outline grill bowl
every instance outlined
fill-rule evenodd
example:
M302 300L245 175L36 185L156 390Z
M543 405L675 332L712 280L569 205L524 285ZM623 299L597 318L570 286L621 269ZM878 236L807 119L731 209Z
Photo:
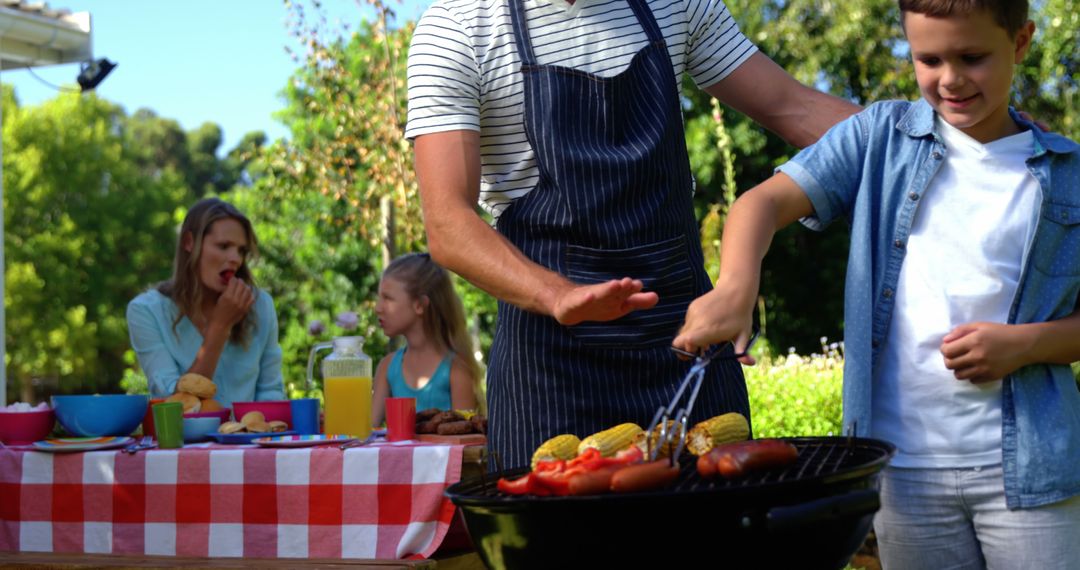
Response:
M448 488L446 494L460 508L474 545L489 568L543 568L596 565L600 567L711 567L842 568L865 539L878 506L878 475L895 451L893 445L875 439L838 438L788 438L801 452L797 464L783 471L769 471L738 480L704 480L698 476L692 456L682 461L680 477L670 489L645 493L575 497L518 497L503 495L495 489L498 474L463 481ZM505 473L511 478L525 474L527 467Z

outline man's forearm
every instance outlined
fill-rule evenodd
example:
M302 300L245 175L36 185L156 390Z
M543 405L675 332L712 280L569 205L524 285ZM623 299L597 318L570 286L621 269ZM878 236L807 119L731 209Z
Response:
M516 247L485 222L476 211L480 182L479 134L474 131L451 131L417 137L415 149L416 166L429 249L434 260L497 298L529 311L551 315L559 293L573 286L565 278L531 261Z
M793 145L802 148L814 143L834 125L861 110L859 106L839 98L821 92L801 84L763 53L758 51L723 80L704 89L711 95L749 117Z
M425 206L425 217L430 253L435 261L497 298L529 311L551 316L559 291L573 286L567 279L533 262L504 237L488 225L473 211L430 211Z

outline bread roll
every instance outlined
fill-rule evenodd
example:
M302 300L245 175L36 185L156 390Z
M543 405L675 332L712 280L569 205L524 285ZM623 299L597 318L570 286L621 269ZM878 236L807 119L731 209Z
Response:
M183 406L183 413L198 413L201 409L201 400L196 396L186 393L180 392L167 397L166 402L180 402Z
M213 398L216 394L216 385L208 378L199 374L193 373L189 373L180 377L177 387L177 391L194 395L200 399L208 399Z

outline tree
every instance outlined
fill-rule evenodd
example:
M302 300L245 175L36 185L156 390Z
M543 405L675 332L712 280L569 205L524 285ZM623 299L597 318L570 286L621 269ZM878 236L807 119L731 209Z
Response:
M355 31L329 29L317 3L286 2L291 14L292 32L306 51L294 55L299 67L284 90L288 106L277 116L290 127L290 141L280 141L264 149L247 170L253 174L252 187L235 192L234 198L254 220L263 254L257 269L262 283L270 289L277 302L287 380L293 390L302 390L308 352L314 340L307 332L310 322L331 323L336 312L353 309L360 317L359 332L367 337L366 351L377 358L387 350L386 340L377 330L373 306L385 254L426 250L410 144L403 138L406 104L404 56L414 26L410 23L396 30L387 26L394 13L383 3L373 2L379 21L361 23ZM485 347L489 342L495 311L494 300L459 280L456 284Z
M151 176L145 175L150 156L174 138L166 127L157 147L132 144L138 136L163 125L144 114L126 120L120 108L95 96L63 95L34 107L18 107L9 88L5 87L3 137L5 148L3 157L5 233L8 379L26 395L34 382L44 382L51 392L86 392L114 390L124 368L123 355L129 345L124 311L128 301L150 283L169 273L176 221L174 214L189 196L181 177L169 166ZM121 130L124 124L132 126L131 133Z

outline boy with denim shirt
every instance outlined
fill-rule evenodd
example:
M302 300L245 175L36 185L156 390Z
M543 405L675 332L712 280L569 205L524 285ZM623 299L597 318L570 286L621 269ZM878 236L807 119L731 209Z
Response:
M902 18L922 96L918 102L882 102L843 122L734 204L724 226L721 274L714 290L692 303L675 346L689 350L733 338L739 349L746 344L760 277L760 262L775 231L797 219L816 229L843 215L853 225L845 294L844 429L894 442L899 452L882 476L882 508L874 522L885 568L1075 567L1080 561L1080 397L1068 363L1080 359L1080 145L1063 137L1039 131L1008 108L1013 68L1026 54L1034 31L1024 0L899 0Z

